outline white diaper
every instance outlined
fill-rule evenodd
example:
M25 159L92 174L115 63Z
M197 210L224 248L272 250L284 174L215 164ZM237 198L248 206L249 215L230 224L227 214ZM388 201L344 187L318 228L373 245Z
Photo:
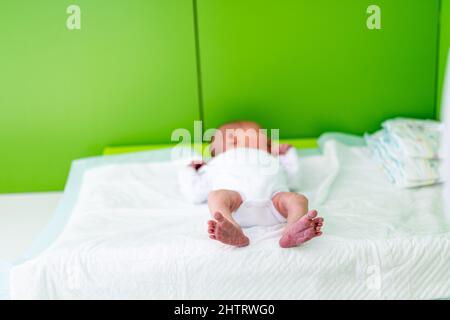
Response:
M238 209L233 215L234 220L242 227L265 226L270 226L286 222L286 218L282 216L274 206L271 200L262 199L264 200L245 200Z

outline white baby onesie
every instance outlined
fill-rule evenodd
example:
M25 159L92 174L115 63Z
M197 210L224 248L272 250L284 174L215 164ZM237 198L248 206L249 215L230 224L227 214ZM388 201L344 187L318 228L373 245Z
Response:
M271 200L277 192L288 192L293 185L298 169L298 160L295 148L290 148L286 154L276 157L263 150L248 148L235 148L220 154L209 161L207 165L202 166L198 171L188 165L180 171L179 180L181 192L191 203L204 203L207 199L209 192L216 190L232 190L240 193L243 203L232 216L241 227L262 226L269 226L287 221L275 208Z

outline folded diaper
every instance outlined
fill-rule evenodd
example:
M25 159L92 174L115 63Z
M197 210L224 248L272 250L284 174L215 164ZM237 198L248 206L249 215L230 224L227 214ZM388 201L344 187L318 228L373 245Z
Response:
M440 144L441 144L442 126L439 122L428 120L420 120L399 118L397 119L389 120L383 123L383 129L372 135L365 134L366 140L374 158L380 163L387 175L390 181L396 185L403 188L431 185L437 183L442 182Z
M440 149L442 133L442 125L440 122L432 120L423 120L399 118L385 121L382 125L385 131L390 138L386 146L391 153L412 157L431 159L441 158L442 154Z

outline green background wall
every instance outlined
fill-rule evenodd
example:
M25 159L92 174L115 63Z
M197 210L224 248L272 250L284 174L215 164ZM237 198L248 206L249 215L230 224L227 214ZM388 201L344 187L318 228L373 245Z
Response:
M439 0L368 0L343 0L339 1L325 0L304 1L288 0L271 1L251 0L232 0L222 1L198 0L199 27L205 121L207 127L214 127L226 120L244 118L257 120L266 126L280 128L281 137L314 137L325 131L335 130L361 134L367 130L376 130L383 119L395 116L405 116L433 118L436 94L436 65ZM366 26L366 10L370 4L380 5L382 14L382 30L369 30Z
M310 137L332 130L360 133L377 128L383 119L400 115L426 118L435 116L438 44L438 0L341 0L278 0L70 0L2 0L0 6L0 192L62 190L72 159L98 154L107 145L162 143L170 141L171 130L179 127L192 128L194 120L202 118L209 127L237 118L255 119L272 128L280 128L283 137ZM82 13L82 30L70 31L66 28L66 8L71 4L80 5ZM382 30L369 31L366 26L368 4L378 4L382 10ZM449 10L449 0L443 0L442 8ZM444 43L449 32L443 31L440 36ZM450 23L447 11L442 23Z
M440 31L440 41L439 48L440 46L439 61L439 77L438 100L437 105L438 110L437 112L439 117L441 108L442 89L444 81L445 73L447 62L447 58L449 53L450 47L450 0L441 0L441 8Z
M101 153L103 147L110 145L167 142L174 127L192 128L192 122L199 117L193 13L191 0L73 0L69 1L53 0L1 0L0 9L0 192L55 190L63 189L72 159ZM81 7L81 30L69 31L66 27L66 7L75 3Z

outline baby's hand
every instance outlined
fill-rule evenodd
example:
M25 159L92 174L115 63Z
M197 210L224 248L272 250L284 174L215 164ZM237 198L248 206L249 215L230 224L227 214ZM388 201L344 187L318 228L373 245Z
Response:
M193 168L197 171L203 166L206 164L203 160L194 160L188 165Z
M287 144L280 144L278 147L278 155L285 155L289 150L292 146L293 145ZM276 151L275 152L276 154Z

